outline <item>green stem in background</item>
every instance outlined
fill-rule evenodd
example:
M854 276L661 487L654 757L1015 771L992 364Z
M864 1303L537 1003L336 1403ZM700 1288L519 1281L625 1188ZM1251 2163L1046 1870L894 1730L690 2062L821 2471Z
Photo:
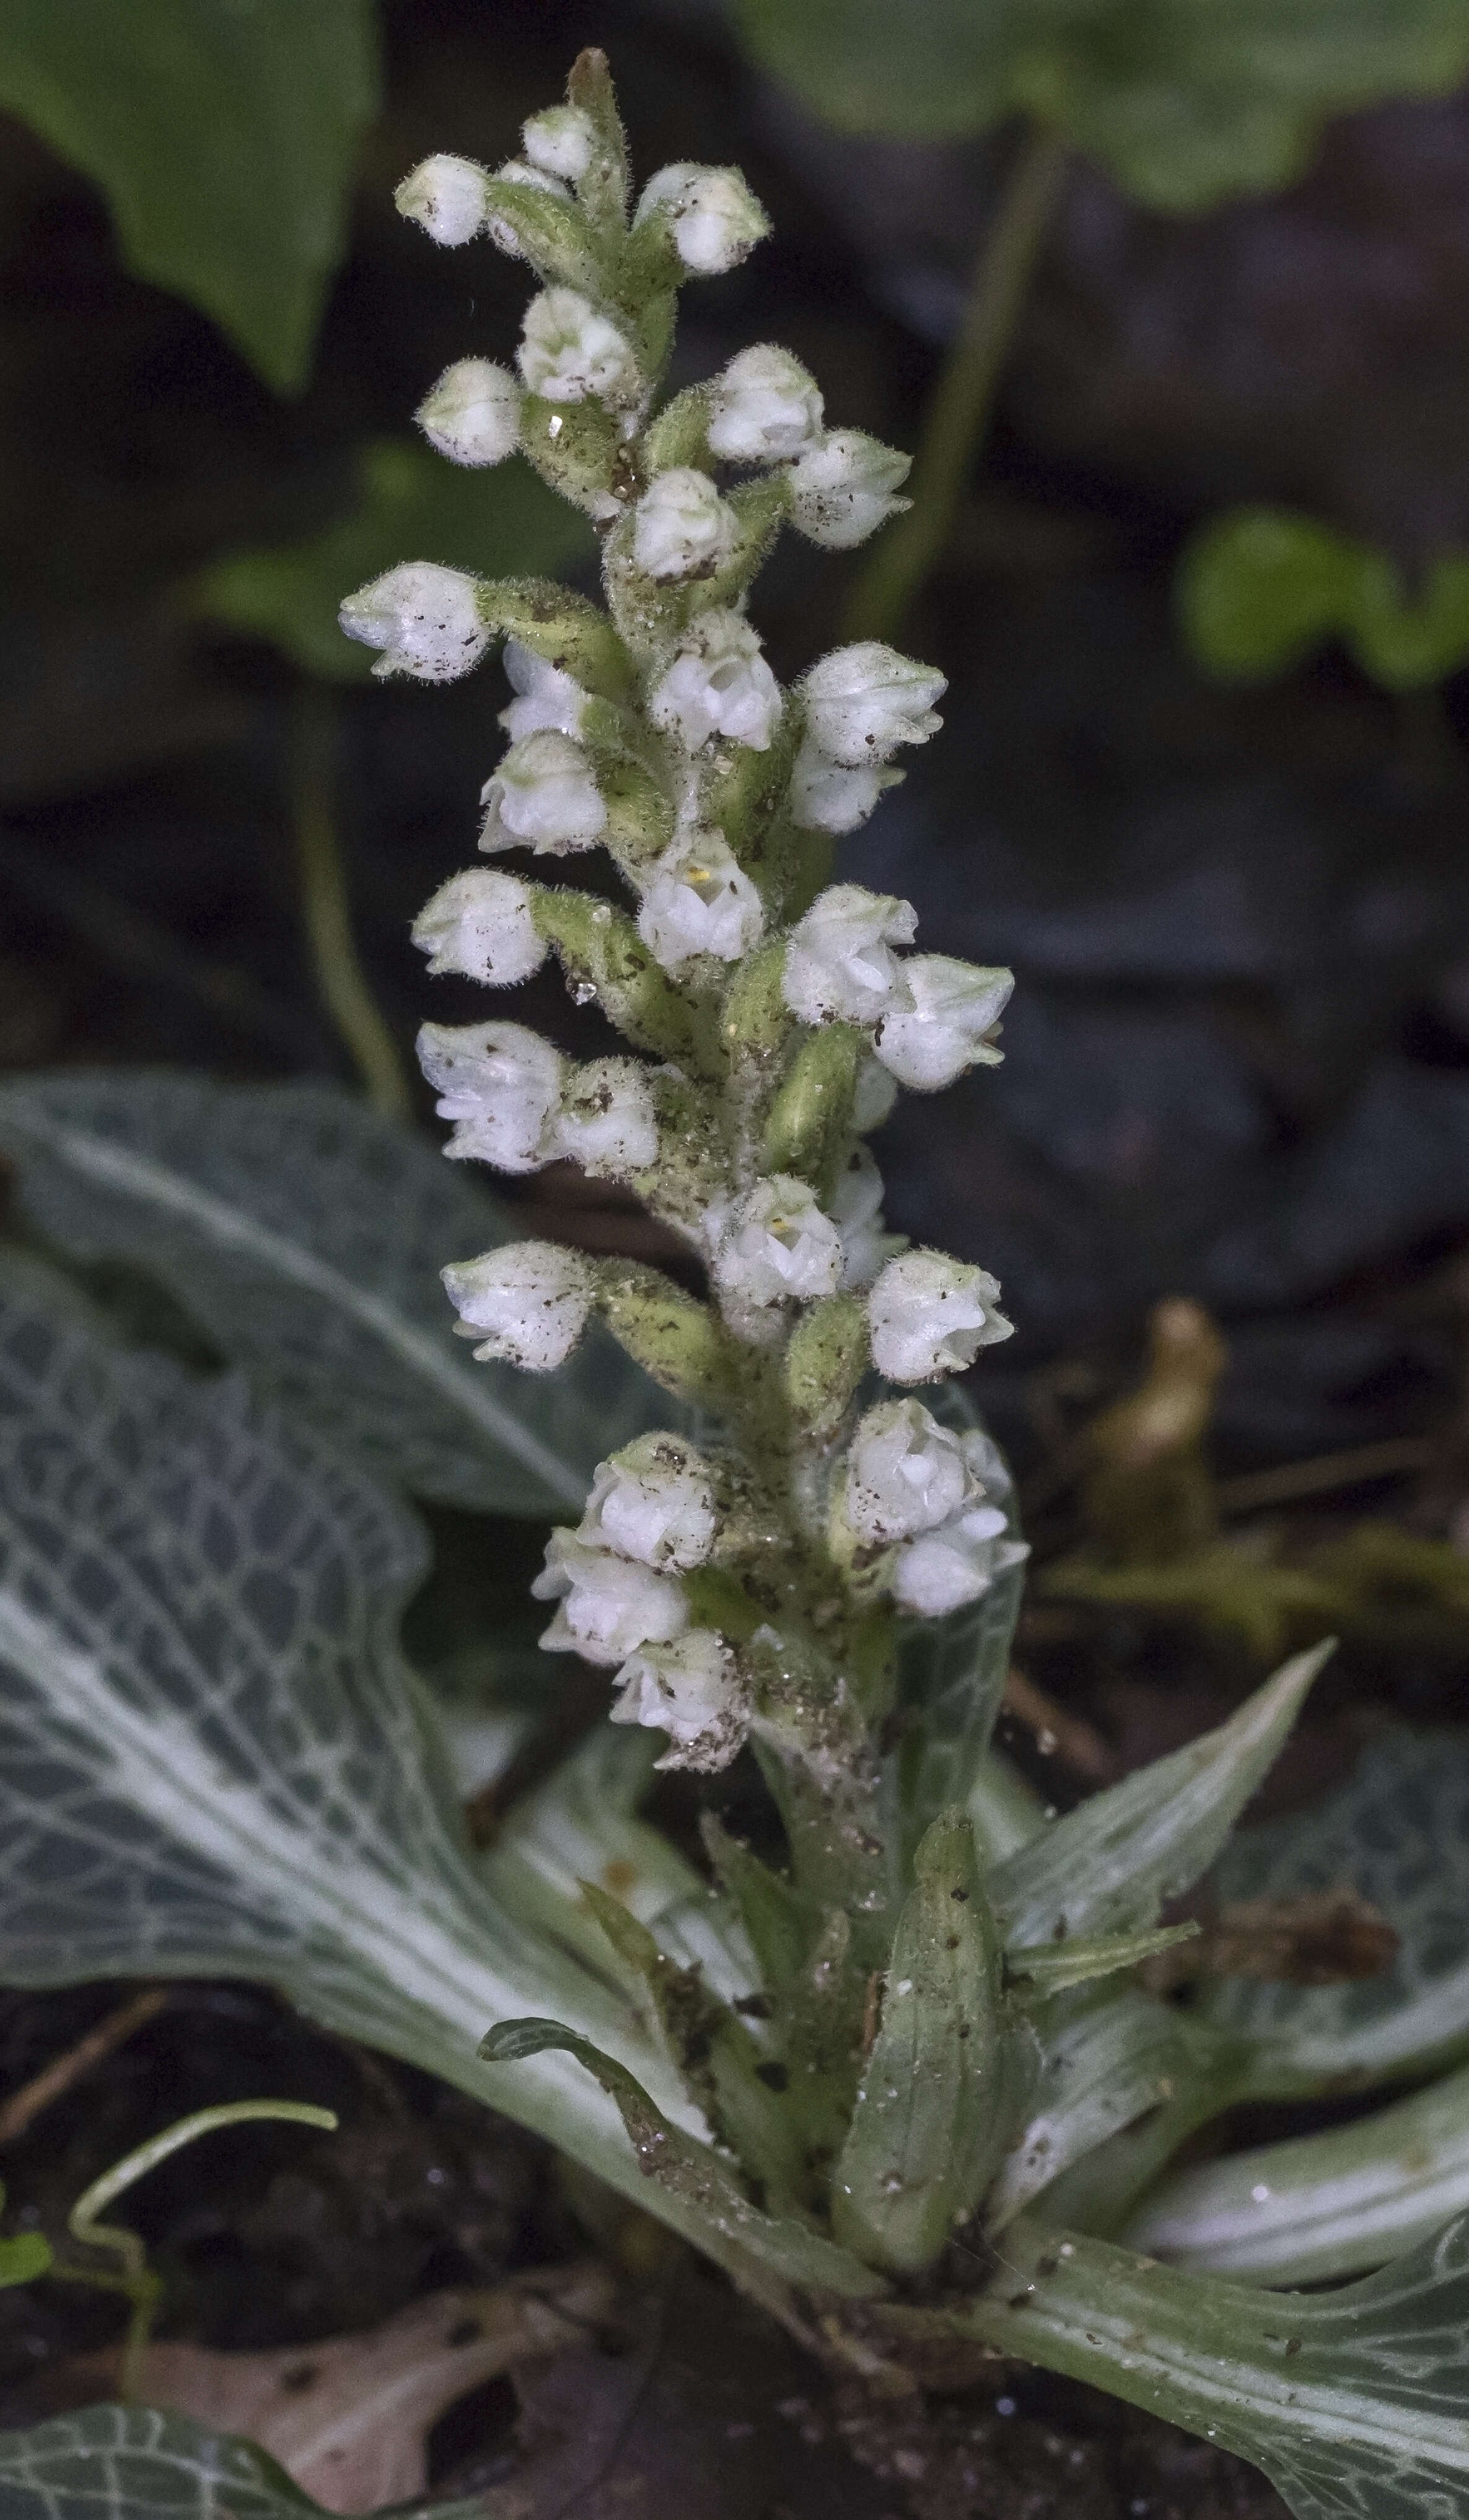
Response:
M1003 365L1068 163L1066 146L1048 131L1033 123L1024 139L977 261L961 326L925 415L920 443L908 486L914 502L908 514L880 535L856 581L842 627L846 640L894 639L949 535L964 485L986 433Z
M290 802L298 861L302 912L316 978L322 997L356 1064L373 1104L385 1117L406 1121L413 1118L413 1100L397 1045L372 994L355 946L345 874L337 834L335 800L338 719L335 698L317 685L302 682L293 704L290 731Z
M161 2278L149 2269L143 2238L125 2227L101 2223L96 2219L111 2203L169 2156L201 2136L231 2126L262 2120L292 2122L334 2133L340 2121L333 2112L304 2103L268 2099L216 2105L186 2116L129 2153L84 2190L69 2216L69 2229L79 2244L115 2251L121 2264L116 2277L85 2276L81 2270L58 2266L55 2272L122 2288L132 2303L122 2359L119 2394L125 2404L135 2403L142 2355L145 2351L161 2287Z

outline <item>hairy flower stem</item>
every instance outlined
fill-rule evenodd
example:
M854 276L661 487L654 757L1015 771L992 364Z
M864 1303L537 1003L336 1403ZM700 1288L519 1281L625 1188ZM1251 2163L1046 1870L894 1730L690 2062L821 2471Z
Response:
M860 571L847 607L843 630L849 639L895 638L951 532L963 488L987 431L1000 376L1062 186L1068 159L1066 146L1043 126L1028 127L975 265L963 318L928 406L910 479L912 510L882 536Z

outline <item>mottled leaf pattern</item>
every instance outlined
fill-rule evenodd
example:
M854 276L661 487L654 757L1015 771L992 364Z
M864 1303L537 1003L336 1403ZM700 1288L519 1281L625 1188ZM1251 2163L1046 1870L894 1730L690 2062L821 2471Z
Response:
M234 1087L163 1072L72 1072L0 1088L0 1146L18 1161L26 1211L73 1256L124 1258L161 1279L229 1358L411 1491L451 1505L550 1517L578 1511L598 1460L641 1427L667 1418L667 1404L605 1335L590 1337L562 1374L535 1377L471 1360L438 1278L443 1265L514 1237L514 1224L470 1176L347 1093L322 1084Z

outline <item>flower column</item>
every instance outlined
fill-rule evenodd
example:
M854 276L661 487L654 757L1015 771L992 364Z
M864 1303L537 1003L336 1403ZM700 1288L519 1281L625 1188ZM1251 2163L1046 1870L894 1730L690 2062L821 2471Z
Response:
M511 986L555 955L578 1003L596 1000L633 1054L575 1064L522 1025L425 1026L419 1055L454 1131L446 1151L523 1173L561 1155L631 1188L702 1260L711 1292L702 1302L655 1270L530 1241L452 1264L443 1276L475 1354L547 1372L568 1357L593 1312L667 1391L712 1415L722 1431L701 1451L677 1434L647 1436L601 1466L581 1524L554 1536L536 1592L558 1605L542 1642L610 1669L614 1719L665 1732L663 1765L716 1770L753 1737L791 1835L795 1885L844 2001L887 1953L897 1890L876 1793L878 1730L891 1702L895 1613L935 1617L977 1598L1019 1551L991 1498L999 1463L983 1436L955 1437L917 1398L857 1401L869 1370L901 1386L936 1382L1009 1330L987 1274L885 1233L880 1175L863 1142L902 1087L932 1091L989 1059L1010 975L913 952L912 907L841 882L812 895L812 870L899 776L895 755L936 732L942 677L874 642L837 651L783 693L745 610L752 579L782 524L841 550L897 510L906 460L857 431L827 431L818 387L787 352L762 343L656 410L682 282L733 268L766 233L765 215L734 169L666 167L630 204L623 139L602 57L586 54L574 70L567 102L525 125L524 155L492 172L460 158L432 158L399 189L399 206L445 246L486 235L539 276L512 372L478 356L456 363L426 397L420 423L449 460L482 466L519 448L602 532L606 610L542 580L486 582L421 562L394 569L344 606L344 627L382 652L376 670L449 680L504 639L509 747L486 783L481 851L522 864L465 871L442 887L414 927L433 968ZM598 848L614 859L627 907L535 876L532 863Z

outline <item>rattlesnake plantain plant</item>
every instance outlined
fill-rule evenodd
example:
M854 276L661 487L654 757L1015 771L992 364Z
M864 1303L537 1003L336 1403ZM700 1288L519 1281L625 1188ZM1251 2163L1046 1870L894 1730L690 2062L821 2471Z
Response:
M473 466L522 452L602 530L606 608L545 581L491 582L410 562L349 599L343 619L390 671L448 680L505 639L510 745L484 790L488 856L609 854L616 880L597 891L486 865L452 878L416 924L434 968L510 987L554 957L630 1048L578 1065L515 1022L426 1027L421 1048L458 1156L523 1174L558 1155L630 1188L681 1237L707 1295L648 1267L501 1239L470 1181L344 1096L112 1074L20 1081L0 1092L0 1139L54 1247L151 1267L246 1374L209 1381L123 1343L72 1286L14 1256L0 1265L0 1962L18 1986L142 1972L264 1977L314 2016L481 2094L662 2217L827 2359L894 2382L952 2382L1008 2354L1092 2380L1258 2461L1303 2520L1469 2520L1469 1830L1463 1742L1388 1735L1340 1799L1304 1824L1230 1834L1294 1722L1325 1648L1291 1662L1217 1732L1055 1820L989 1750L1024 1559L1004 1463L949 1376L1008 1328L985 1271L888 1236L866 1138L900 1088L930 1092L989 1059L1010 975L917 952L909 905L828 878L828 856L936 727L941 677L873 643L837 651L783 692L744 610L755 570L783 525L841 550L893 513L904 463L858 431L827 430L815 382L768 344L660 403L679 286L741 260L766 224L738 173L681 164L655 175L634 205L606 63L589 52L505 168L434 158L405 181L399 204L444 246L487 236L537 273L515 375L478 357L449 369L419 416L442 453ZM462 1505L570 1510L534 1589L555 1607L542 1642L608 1670L611 1721L509 1816L486 1855L468 1847L436 1713L399 1656L396 1623L425 1555L390 1481ZM0 2439L0 2503L20 2520L235 2508L278 2520L306 2506L257 2453L154 2413L108 2408ZM1165 1912L1215 1865L1240 1914L1344 1887L1368 1894L1401 1937L1392 1975L1361 1987L1196 1983L1182 1999L1150 1992L1138 1965L1192 1932ZM717 1773L749 1744L774 1803L759 1853L707 1817L702 1872L637 1814L652 1765ZM1236 2102L1415 2081L1426 2088L1344 2128L1172 2171L1179 2146ZM428 1252L443 1274L479 1365L444 1336Z

